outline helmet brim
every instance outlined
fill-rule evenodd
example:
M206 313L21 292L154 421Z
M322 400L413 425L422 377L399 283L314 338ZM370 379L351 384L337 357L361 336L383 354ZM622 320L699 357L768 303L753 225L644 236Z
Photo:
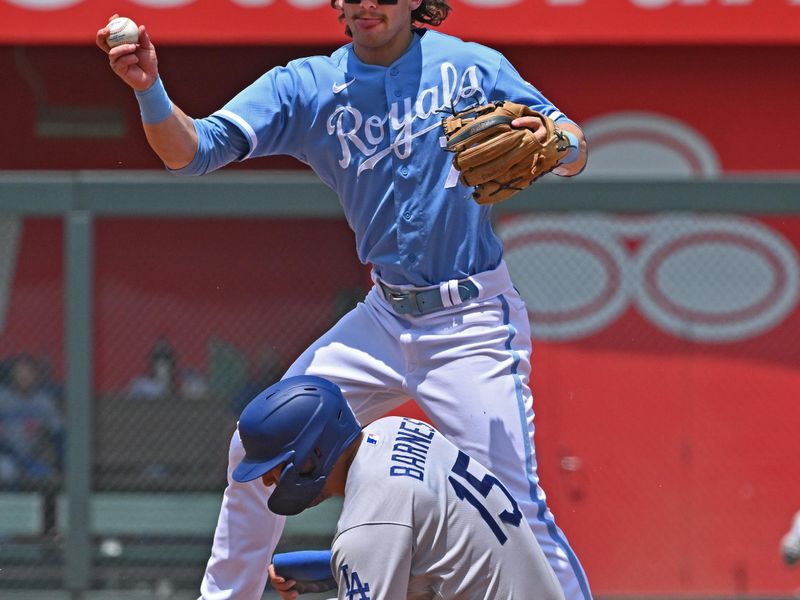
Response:
M244 483L252 481L259 478L284 462L290 459L294 452L286 452L276 457L266 460L249 459L245 457L234 470L232 474L232 479L237 482Z

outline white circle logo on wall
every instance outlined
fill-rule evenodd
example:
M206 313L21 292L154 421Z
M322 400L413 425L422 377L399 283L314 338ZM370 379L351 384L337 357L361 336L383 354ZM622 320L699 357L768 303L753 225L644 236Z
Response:
M583 338L609 326L632 304L656 327L679 338L706 343L733 342L758 335L781 322L796 307L800 293L800 262L792 246L777 232L755 220L743 217L688 215L642 217L588 215L538 217L524 216L511 219L497 227L506 247L505 259L530 313L533 338L551 340L567 340Z
M506 249L504 255L516 286L524 300L529 311L533 336L542 339L567 339L583 337L603 328L618 317L628 306L633 264L613 235L613 224L609 219L590 215L565 217L520 217L507 222L497 229Z
M590 157L583 175L594 178L667 178L716 177L720 171L719 159L715 150L702 134L681 121L657 113L637 112L621 112L603 115L589 120L582 124L590 149Z

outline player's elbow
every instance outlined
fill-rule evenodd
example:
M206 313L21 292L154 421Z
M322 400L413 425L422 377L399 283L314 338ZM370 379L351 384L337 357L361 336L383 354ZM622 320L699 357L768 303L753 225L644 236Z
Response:
M142 124L147 141L152 149L168 169L174 171L181 171L193 163L198 152L199 143L193 120L177 109L173 109L173 114L159 124Z
M198 162L198 146L196 140L190 140L180 144L176 144L153 146L153 148L167 169L176 173L185 171L188 175L203 174L196 169L189 169L194 163Z
M166 161L163 161L167 171L173 175L184 177L198 176L206 174L209 170L206 165L204 166L201 161L193 160L188 163L181 164L179 163L173 163L171 164Z

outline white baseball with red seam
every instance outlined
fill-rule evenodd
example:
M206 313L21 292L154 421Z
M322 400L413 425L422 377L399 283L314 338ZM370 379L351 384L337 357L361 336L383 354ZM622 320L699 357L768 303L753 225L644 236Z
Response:
M109 47L114 47L123 44L137 43L139 38L139 29L135 22L128 18L124 17L119 17L109 21L108 25L109 33L106 41Z

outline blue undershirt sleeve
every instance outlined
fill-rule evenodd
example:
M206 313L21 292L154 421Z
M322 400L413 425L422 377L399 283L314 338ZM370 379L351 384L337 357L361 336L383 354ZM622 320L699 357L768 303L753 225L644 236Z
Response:
M171 173L181 176L193 176L202 175L218 169L232 162L240 160L249 153L249 143L245 136L240 129L225 119L215 116L210 116L205 118L192 120L198 136L198 149L192 161L187 165L179 169L167 169Z

